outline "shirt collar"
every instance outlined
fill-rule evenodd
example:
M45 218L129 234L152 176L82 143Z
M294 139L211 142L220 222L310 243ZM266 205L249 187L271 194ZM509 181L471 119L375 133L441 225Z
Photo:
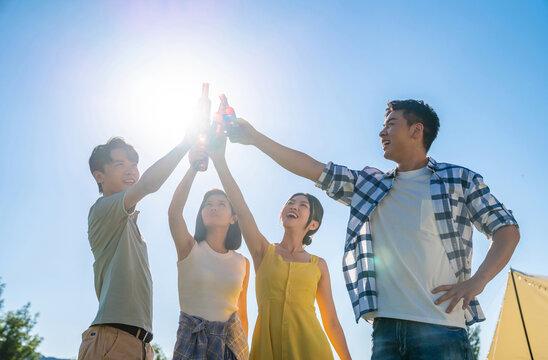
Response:
M432 157L428 157L428 162L426 166L429 169L433 172L435 173L436 172L438 168L438 164L437 163ZM397 168L394 168L385 173L384 178L387 179L393 178L396 176L397 172Z

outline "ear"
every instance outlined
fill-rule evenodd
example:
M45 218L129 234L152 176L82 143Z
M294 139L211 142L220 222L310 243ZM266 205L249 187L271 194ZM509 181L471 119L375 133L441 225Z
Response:
M424 129L424 125L421 123L416 123L411 127L413 127L413 131L411 136L415 139L418 139L423 133Z
M236 221L238 221L238 217L237 215L233 215L231 218L230 224L235 224Z
M98 184L102 184L104 181L104 173L100 171L97 170L93 172L92 175Z
M319 222L314 220L313 219L309 225L308 224L307 231L312 230L317 230L319 227Z

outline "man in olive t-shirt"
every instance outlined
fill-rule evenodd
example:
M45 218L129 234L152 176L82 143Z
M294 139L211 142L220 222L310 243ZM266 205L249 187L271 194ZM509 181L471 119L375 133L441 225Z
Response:
M94 275L95 288L99 304L98 312L90 327L83 333L78 360L103 359L126 359L151 360L155 357L150 342L152 338L152 280L149 267L146 243L141 235L136 222L139 211L135 210L136 204L145 196L158 190L180 161L194 142L195 135L187 129L187 133L183 141L144 172L140 179L137 166L138 155L134 148L121 138L112 138L106 144L95 147L89 160L90 170L99 187L99 192L103 194L90 209L88 220L88 239L95 259L94 266Z

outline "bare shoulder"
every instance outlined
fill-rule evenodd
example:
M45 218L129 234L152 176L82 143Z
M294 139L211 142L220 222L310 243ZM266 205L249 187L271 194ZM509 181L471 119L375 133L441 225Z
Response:
M329 273L327 264L325 260L323 258L319 257L318 258L318 266L322 274L322 275L327 274Z
M330 276L327 263L323 258L319 257L318 256L318 260L317 265L320 272L320 276L319 283L321 288L326 288L324 287L330 288L330 282L331 284Z

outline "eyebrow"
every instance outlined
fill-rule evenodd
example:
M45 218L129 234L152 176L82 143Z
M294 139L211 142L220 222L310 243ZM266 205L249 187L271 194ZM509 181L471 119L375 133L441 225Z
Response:
M396 121L398 119L394 117L391 117L389 118L385 121L383 125L387 125L388 123L392 121Z
M220 203L228 203L228 201L224 199L218 200L211 200L209 199L205 202L207 203L211 203L215 202Z

